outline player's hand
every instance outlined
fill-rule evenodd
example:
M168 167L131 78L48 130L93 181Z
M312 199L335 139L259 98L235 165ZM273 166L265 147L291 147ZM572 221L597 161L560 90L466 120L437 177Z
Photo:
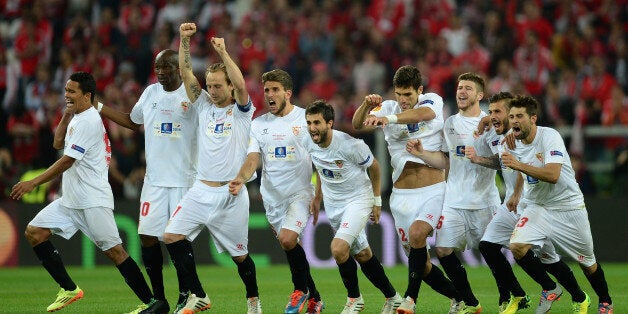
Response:
M216 37L212 37L211 40L212 45L215 50L219 53L226 52L226 48L224 38Z
M516 170L518 170L517 166L519 162L511 153L506 150L506 151L503 152L501 156L502 164L506 167Z
M389 122L388 118L384 117L377 117L373 115L369 115L365 120L363 123L366 126L384 127L389 124Z
M369 109L371 110L375 108L381 104L383 100L382 96L381 96L377 94L370 94L366 96L365 95L364 103L366 103L367 104Z
M236 195L238 194L242 187L244 183L244 181L240 179L236 178L229 182L229 193L235 196Z
M406 145L406 151L411 154L415 156L420 157L424 154L424 149L420 140L418 139L409 139Z
M473 146L465 146L464 151L466 159L467 158L473 163L477 163L480 161L481 157L477 155L477 154Z
M479 123L476 130L474 132L474 137L476 138L483 134L486 131L490 130L492 126L490 116L486 116L482 118Z
M180 36L183 37L191 37L196 31L196 27L195 23L184 23L180 25Z
M517 213L517 207L520 200L520 197L516 196L513 194L507 202L506 204L509 211L516 213Z
M310 202L309 211L310 209L310 214L312 215L313 219L312 225L316 225L318 220L320 209L320 199L313 198Z
M31 181L26 181L22 182L19 182L13 186L10 195L10 197L16 200L17 200L21 199L23 195L32 191L37 186Z
M370 216L370 220L375 224L379 224L380 219L381 215L381 206L373 206L373 209Z
M516 147L515 141L516 139L514 133L510 132L511 133L506 134L504 138L501 143L506 143L506 146L509 148L507 149L514 150Z

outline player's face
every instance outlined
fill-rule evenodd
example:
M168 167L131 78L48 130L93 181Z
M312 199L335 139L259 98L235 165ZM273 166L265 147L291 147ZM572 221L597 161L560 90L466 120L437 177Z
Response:
M506 133L510 128L509 124L509 120L507 108L505 104L505 100L501 100L496 102L489 104L489 111L491 122L497 134L501 135Z
M163 86L166 91L172 91L177 89L180 85L178 65L168 61L172 58L165 57L160 54L157 58L155 62L154 69L159 83Z
M312 115L306 114L306 120L309 133L314 143L322 147L328 146L331 140L331 135L330 131L332 127L333 121L325 122L321 113L316 114Z
M68 80L65 87L65 97L66 107L70 108L75 107L78 109L91 105L91 93L83 93L79 86L79 82Z
M512 129L514 135L516 139L523 140L528 138L532 132L532 131L535 126L536 116L529 116L525 108L521 107L512 107L509 112L509 123Z
M400 106L403 111L413 108L418 102L418 98L422 90L422 85L418 90L414 90L413 87L395 87L394 90L396 100Z
M220 70L216 72L209 72L206 77L207 90L213 103L219 106L224 106L228 105L232 103L232 98L233 86L228 84L226 78L226 74Z
M475 105L477 103L479 106L479 100L483 97L483 93L477 90L475 82L467 80L459 81L456 93L456 98L457 106L459 110L464 111Z
M292 94L292 90L287 90L278 82L268 81L264 83L264 97L267 104L271 113L278 116L283 116L287 114L286 106Z

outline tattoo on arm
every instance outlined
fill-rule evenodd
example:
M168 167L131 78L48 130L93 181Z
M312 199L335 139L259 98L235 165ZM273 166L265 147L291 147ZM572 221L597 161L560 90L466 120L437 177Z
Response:
M202 89L198 83L195 83L190 86L190 89L196 98L197 97L201 94Z

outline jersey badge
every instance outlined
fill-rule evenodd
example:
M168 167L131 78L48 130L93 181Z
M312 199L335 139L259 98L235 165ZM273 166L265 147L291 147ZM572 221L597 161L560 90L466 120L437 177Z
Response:
M334 162L338 168L342 168L343 166L343 161L341 160L335 160Z
M183 112L187 112L189 108L189 103L188 101L184 101L182 102L181 103L181 107L183 111Z
M535 156L539 161L543 162L543 154L541 153L536 153Z
M230 108L226 113L227 116L231 116L233 111L232 112L232 108Z
M74 128L72 126L68 132L68 136L70 137L72 136L74 132Z
M292 126L292 131L295 136L298 136L300 132L301 128L301 126Z
M379 105L371 110L371 112L376 112L381 110L382 108L382 104L380 103Z
M559 156L563 157L563 156L562 152L555 150L551 151L550 152L550 156Z

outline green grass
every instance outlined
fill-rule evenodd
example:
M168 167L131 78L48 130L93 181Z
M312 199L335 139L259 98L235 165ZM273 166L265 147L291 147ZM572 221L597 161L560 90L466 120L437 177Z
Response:
M115 267L99 266L94 269L85 269L77 267L69 267L68 271L75 281L86 293L83 299L63 309L61 313L121 313L133 310L140 303L125 283ZM3 304L0 308L0 313L43 313L58 292L58 287L42 267L0 268L0 299ZM204 287L212 301L212 309L207 313L242 313L246 311L244 288L235 269L212 266L198 266L198 272ZM292 288L289 271L287 265L257 268L259 287L264 313L270 314L282 313ZM312 269L313 276L327 306L326 313L339 313L344 304L346 293L336 268L331 269ZM617 264L607 263L603 265L617 314L628 313L628 264ZM487 267L472 268L467 267L469 278L475 294L484 306L484 313L497 313L497 293L494 281ZM436 293L423 283L417 307L417 313L446 313L450 300ZM379 313L383 304L383 297L359 271L360 287L366 303L365 313ZM385 269L392 283L401 294L406 288L406 269L402 266ZM177 288L175 273L172 267L165 268L166 293L171 303L176 302ZM524 288L534 301L538 300L539 286L526 276L516 265L514 269ZM593 303L589 313L596 313L597 297L577 265L570 265L583 289L590 295ZM570 313L571 299L566 293L554 306L552 313ZM533 309L527 309L521 313L533 313Z

